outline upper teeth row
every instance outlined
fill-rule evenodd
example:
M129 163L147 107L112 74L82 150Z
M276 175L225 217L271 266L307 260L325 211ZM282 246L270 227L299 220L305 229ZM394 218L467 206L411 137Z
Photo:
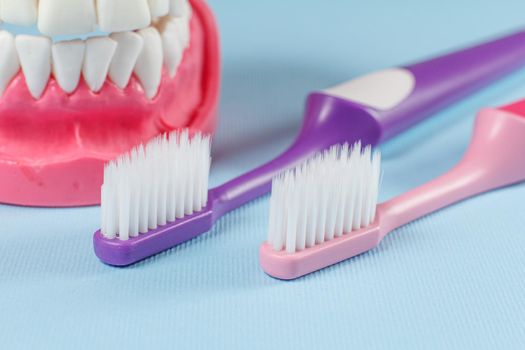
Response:
M109 33L131 31L148 27L151 23L152 19L168 15L179 17L186 15L189 10L188 0L0 0L0 20L15 25L29 26L37 24L41 33L48 36L65 35L76 35L89 33L97 29Z
M82 75L90 90L97 92L101 90L108 75L116 86L123 89L127 86L133 73L141 83L147 98L151 99L156 96L162 79L162 69L164 64L170 76L174 76L181 61L185 49L190 43L189 12L185 17L164 17L157 25L158 29L152 26L135 32L114 33L107 37L96 37L85 40L77 40L53 43L49 37L41 36L18 35L15 39L12 34L6 31L0 31L0 96L21 68L25 77L26 84L32 96L36 99L42 97L52 73L60 88L68 93L75 91Z

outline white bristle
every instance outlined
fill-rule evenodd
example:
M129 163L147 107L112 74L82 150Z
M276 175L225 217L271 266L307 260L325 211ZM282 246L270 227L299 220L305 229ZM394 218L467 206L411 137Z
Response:
M285 250L289 253L303 250L368 226L375 220L380 181L380 153L369 146L362 149L360 142L351 147L347 144L334 146L322 153L316 155L294 169L286 171L273 179L270 203L270 216L268 242L277 251Z
M103 184L101 190L101 231L105 238L127 240L181 218L199 211L207 204L208 181L211 162L210 153L210 137L199 134L190 137L187 130L157 137L144 146L140 146L110 162L105 166Z

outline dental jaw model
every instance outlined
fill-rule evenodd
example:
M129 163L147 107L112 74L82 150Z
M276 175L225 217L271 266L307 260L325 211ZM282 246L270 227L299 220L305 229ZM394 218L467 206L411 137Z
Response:
M0 32L0 202L24 205L49 206L91 205L99 203L104 162L159 134L180 128L209 133L214 131L219 79L219 59L215 24L207 7L202 0L30 0L0 0L0 17L4 27ZM35 35L15 35L9 32L12 25L39 28Z

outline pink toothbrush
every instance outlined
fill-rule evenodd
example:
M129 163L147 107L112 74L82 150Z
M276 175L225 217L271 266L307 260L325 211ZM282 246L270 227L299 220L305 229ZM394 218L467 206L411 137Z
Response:
M258 168L209 191L205 188L192 188L195 198L188 197L170 206L171 211L166 208L173 196L165 193L179 193L171 191L182 183L193 183L196 174L199 179L198 184L207 184L200 170L178 174L176 183L172 184L169 180L175 181L170 168L178 169L196 165L191 158L184 163L173 164L173 158L162 151L163 147L152 147L160 151L146 152L146 163L159 163L153 174L140 170L138 178L133 170L120 172L124 179L137 181L128 192L123 185L118 190L108 185L108 198L117 191L123 195L111 202L121 204L105 206L103 201L103 218L110 219L111 223L95 233L93 240L95 254L106 264L121 266L129 265L180 244L210 230L223 215L270 191L272 178L277 174L298 164L317 152L324 150L335 144L350 143L360 140L367 144L376 145L405 130L435 112L525 64L525 32L519 32L503 38L412 65L384 70L342 84L327 90L313 93L308 97L303 125L299 135L291 147L277 158ZM142 200L136 200L140 194L128 193L142 187L148 189L155 188L148 204ZM133 169L140 157L133 157L122 164L132 164L126 169ZM201 160L199 169L207 169L208 164ZM195 145L195 149L207 150L206 145ZM137 213L146 214L137 223ZM196 158L206 159L206 153ZM175 144L171 149L178 149ZM171 167L164 167L169 162Z
M476 120L472 142L462 161L448 173L422 186L377 206L376 213L377 192L379 184L379 159L377 155L372 157L368 151L346 157L345 151L338 150L332 151L332 158L318 159L323 167L346 162L350 173L340 173L333 177L327 169L321 175L311 164L299 170L292 171L282 178L275 180L277 196L284 191L287 196L272 201L269 242L262 244L260 251L260 263L265 272L274 277L282 279L294 279L360 254L376 247L389 232L421 217L457 202L484 192L525 181L525 162L519 157L525 150L525 100L500 109L486 109L481 111ZM341 187L329 197L325 206L318 204L324 212L308 212L309 201L315 198L322 203L322 188L331 188L324 183L338 180L352 183L359 187L358 192L346 191ZM305 179L309 177L321 187L306 203L295 204L298 198L305 200ZM319 215L328 219L312 226L311 219ZM348 160L355 163L349 165Z

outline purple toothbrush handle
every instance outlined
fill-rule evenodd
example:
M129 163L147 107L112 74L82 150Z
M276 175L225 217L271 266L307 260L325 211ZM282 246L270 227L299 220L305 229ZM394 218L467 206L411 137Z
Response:
M525 64L525 30L500 39L409 66L403 68L412 73L415 83L411 94L390 110L381 110L322 92L312 93L307 100L306 115L301 132L292 146L282 155L266 164L219 187L212 190L216 202L214 206L217 217L269 192L271 188L271 180L276 174L301 162L314 153L327 148L336 143L353 143L360 140L365 144L375 145L392 137L441 109L520 67Z
M411 96L399 105L395 109L381 113L380 118L382 129L382 141L390 138L403 131L433 113L489 84L507 74L523 66L525 58L525 30L515 34L490 42L423 62L417 63L406 67L414 76L416 80L416 86Z
M469 94L525 64L525 32L521 32L485 44L402 68L390 70L388 74L378 75L382 79L386 76L399 78L403 83L390 86L379 79L379 84L369 84L377 77L363 81L356 85L351 83L337 94L330 90L313 93L308 97L303 125L298 137L289 149L276 159L252 171L210 191L208 205L200 212L126 241L107 239L98 231L93 238L95 252L100 259L110 265L123 266L130 265L195 237L209 230L222 215L270 191L272 178L278 173L301 162L311 155L338 143L353 143L360 140L365 144L375 145L386 140L457 100ZM389 98L396 95L399 100ZM361 93L368 89L368 94ZM406 89L406 95L401 94ZM386 87L391 89L381 90Z

